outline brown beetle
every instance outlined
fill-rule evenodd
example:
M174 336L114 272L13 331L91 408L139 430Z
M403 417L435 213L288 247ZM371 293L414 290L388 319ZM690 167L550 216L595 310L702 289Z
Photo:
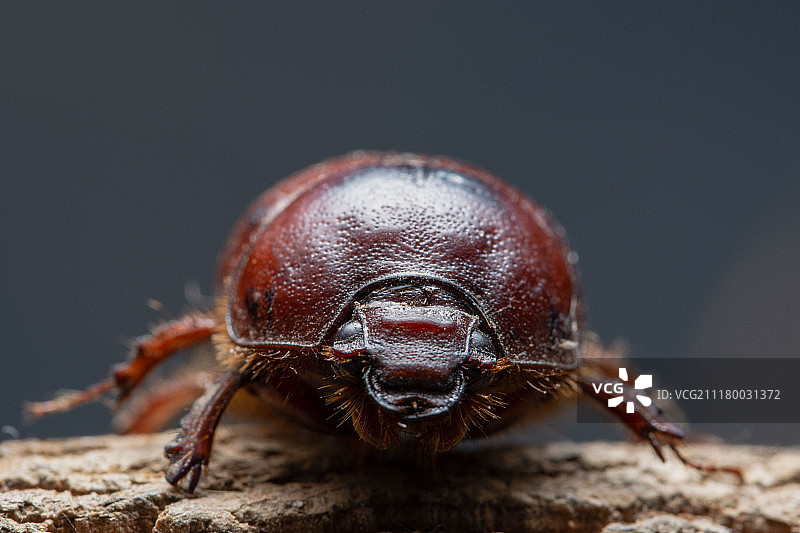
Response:
M181 433L165 452L172 463L165 476L175 485L188 475L188 491L193 491L209 458L215 429L229 401L242 387L299 423L324 432L351 432L380 449L407 443L435 452L446 451L466 437L494 433L539 406L581 390L606 403L595 384L617 381L613 368L600 365L578 375L582 352L581 303L575 265L562 228L541 208L507 184L482 169L444 157L389 153L358 152L317 164L286 179L260 196L237 224L220 257L216 283L217 305L213 313L193 313L166 323L138 340L133 359L116 367L110 379L74 395L31 406L34 416L64 410L115 389L123 402L154 366L186 347L213 339L224 373L183 419ZM656 407L637 405L635 413L625 413L624 402L611 410L662 456L662 442L672 447L684 437L681 429L665 420ZM157 426L147 418L172 412L185 403L178 387L140 411L136 431ZM702 468L678 455L686 464ZM625 395L635 394L628 384Z

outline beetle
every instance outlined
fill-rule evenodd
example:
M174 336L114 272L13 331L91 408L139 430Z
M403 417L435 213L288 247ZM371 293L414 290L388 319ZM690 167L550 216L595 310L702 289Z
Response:
M494 433L545 405L581 392L596 398L653 447L663 461L662 445L669 445L686 465L714 471L685 458L675 448L685 434L655 407L637 404L634 413L625 412L625 402L609 408L606 383L634 398L633 386L619 381L610 366L585 362L580 372L586 340L575 254L569 249L564 231L550 213L489 172L454 159L402 153L354 152L310 167L287 178L261 195L237 222L219 258L214 310L191 313L163 324L137 340L132 359L113 368L110 378L81 392L30 406L35 416L68 409L114 390L123 403L155 366L182 349L212 340L222 372L181 421L181 432L165 450L170 462L165 478L176 486L186 478L188 492L194 491L210 456L215 428L232 397L241 390L258 397L296 423L321 431L354 434L373 447L413 446L433 453L444 452L464 439ZM139 412L143 422L159 410L155 401ZM178 387L166 396L179 397Z

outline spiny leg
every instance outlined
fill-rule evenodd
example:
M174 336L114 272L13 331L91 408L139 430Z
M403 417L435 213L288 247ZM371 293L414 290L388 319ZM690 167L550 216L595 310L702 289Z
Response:
M582 375L578 377L578 384L584 393L593 398L614 414L638 436L649 442L660 459L665 462L662 444L666 444L685 465L704 472L728 472L743 480L741 469L735 467L705 465L686 458L677 448L685 437L685 432L677 425L669 421L660 408L653 402L649 405L642 404L637 398L637 390L631 385L621 380L611 373L618 371L618 367L608 362L594 362L584 361L584 369L596 375ZM613 391L613 385L622 386L621 394ZM627 405L630 401L634 407L633 412L628 412ZM606 392L606 385L612 385L611 392ZM610 405L608 401L613 398L619 398Z
M181 420L181 431L174 441L165 448L165 454L171 463L165 476L169 483L176 485L190 473L187 489L189 493L193 492L199 481L202 469L207 466L211 451L215 431L223 412L238 389L247 382L246 378L236 370L226 374L195 403L191 411Z
M27 414L33 418L69 410L77 406L91 401L114 389L118 392L118 403L122 403L141 382L153 368L180 350L208 341L218 328L217 323L211 315L195 312L159 325L150 334L137 338L134 347L134 357L129 361L112 367L112 374L110 378L80 391L47 401L27 404L25 408Z
M153 368L174 354L186 348L208 341L217 330L217 322L209 314L191 313L178 319L167 322L155 328L151 334L138 338L135 344L136 348L136 356L130 361L113 367L113 378L120 395L120 401L124 400L141 382Z

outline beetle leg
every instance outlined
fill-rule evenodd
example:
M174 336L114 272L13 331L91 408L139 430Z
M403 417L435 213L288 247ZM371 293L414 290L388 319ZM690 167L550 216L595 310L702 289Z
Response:
M740 468L732 466L719 466L702 464L685 457L678 449L675 444L670 444L670 447L677 457L686 465L697 470L705 472L724 472L732 474L738 478L740 482L744 482L743 474Z
M636 398L637 392L634 387L616 378L606 377L593 377L581 376L578 381L583 392L600 402L620 419L640 437L651 442L656 452L663 461L663 456L658 445L653 443L659 439L674 442L682 440L685 435L683 430L675 424L667 420L659 407L652 403L648 406L642 405ZM622 385L622 393L608 392L604 390L606 384ZM626 404L632 401L636 409L631 413L627 412ZM622 399L616 405L610 406L608 401L614 398Z
M119 400L124 401L133 389L135 389L153 368L174 354L186 348L208 341L217 329L217 323L210 315L199 313L190 313L180 318L165 323L155 328L151 334L140 337L135 344L135 356L131 361L117 365L112 369L114 382L119 394Z
M150 334L137 338L134 347L134 357L129 361L113 367L111 377L86 389L47 401L28 404L25 411L34 418L54 413L66 411L93 400L115 388L118 393L118 403L123 402L153 368L172 355L183 349L208 341L217 329L217 323L211 315L200 313L189 313L177 319L169 321L158 326Z
M685 437L685 432L677 425L669 421L658 406L653 402L647 407L637 400L637 392L635 388L615 377L579 376L578 383L583 392L596 400L613 413L642 439L648 441L660 459L665 461L662 445L666 444L675 454L682 463L694 469L706 472L726 472L735 475L742 481L742 471L735 467L705 465L686 458L678 451L677 446ZM604 385L609 384L622 385L622 394L606 392ZM631 401L634 406L633 412L628 412L627 405ZM611 398L622 398L613 402L609 405ZM602 371L603 364L595 368Z
M212 372L200 370L182 373L148 388L146 393L137 395L120 410L114 417L114 425L121 434L137 434L154 432L162 429L179 414L186 411L206 390L210 384L214 382L217 377Z
M202 469L207 466L211 451L215 431L222 414L237 390L248 380L236 370L226 374L195 403L192 409L181 421L181 431L174 441L165 447L165 454L171 464L165 475L169 483L176 485L185 477L190 474L187 490L191 494L197 485Z

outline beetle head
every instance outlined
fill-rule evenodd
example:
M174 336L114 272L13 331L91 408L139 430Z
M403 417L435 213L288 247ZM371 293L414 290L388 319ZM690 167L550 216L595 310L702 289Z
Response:
M349 368L352 373L358 372L365 392L383 410L406 422L422 422L446 414L462 400L468 385L473 389L480 384L482 371L491 369L497 358L492 341L479 329L480 319L453 303L422 305L418 302L408 302L376 299L356 306L352 319L340 327L333 341L333 355L341 361L351 361Z

